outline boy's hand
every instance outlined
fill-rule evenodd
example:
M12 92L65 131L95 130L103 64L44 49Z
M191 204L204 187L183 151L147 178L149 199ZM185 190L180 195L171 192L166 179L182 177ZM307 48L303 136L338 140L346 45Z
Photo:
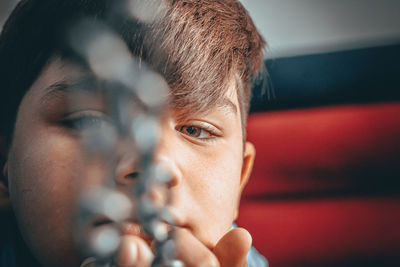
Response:
M248 231L242 228L232 229L220 239L212 251L205 246L187 230L179 228L175 230L176 258L184 263L184 265L189 267L193 266L228 267L242 267L247 266L246 256L251 246L252 239ZM132 235L125 235L122 240L120 250L115 262L117 267L146 266L150 266L153 259L153 254L150 248L143 239Z
M222 267L228 266L241 267L247 267L247 255L251 247L252 242L252 238L249 232L243 228L236 228L231 230L220 239L217 244L213 251L219 260Z

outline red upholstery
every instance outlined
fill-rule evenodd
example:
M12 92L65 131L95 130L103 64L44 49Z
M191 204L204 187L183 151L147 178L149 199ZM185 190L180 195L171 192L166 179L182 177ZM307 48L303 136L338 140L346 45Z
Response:
M400 181L400 103L383 103L366 105L342 106L286 111L269 112L251 115L248 124L248 139L256 145L257 153L253 174L244 192L238 224L247 228L253 236L253 243L270 261L271 266L327 266L367 264L381 263L385 264L400 263Z

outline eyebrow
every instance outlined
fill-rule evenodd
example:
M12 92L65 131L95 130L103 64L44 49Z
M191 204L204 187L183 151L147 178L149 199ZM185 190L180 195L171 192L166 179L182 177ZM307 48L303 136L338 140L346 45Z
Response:
M77 79L69 80L65 79L54 83L48 87L44 90L44 94L42 98L47 97L47 95L69 92L76 91L80 91L92 93L97 93L102 91L101 88L101 81L100 81L94 77L89 75L87 75Z
M145 104L137 97L137 95L127 88L120 85L116 83L109 83L104 80L100 80L94 76L90 75L86 75L81 77L77 79L65 79L54 83L46 88L41 98L41 104L45 103L50 100L64 98L67 94L77 92L86 92L94 95L94 97L99 95L105 97L113 95L117 90L121 93L122 99L129 95L132 100L143 108L147 108Z
M94 94L104 92L104 88L102 88L101 81L92 76L88 75L78 79L70 80L65 79L54 83L46 88L41 100L42 103L46 103L49 99L54 98L58 98L62 97L67 93L76 92L86 92ZM236 115L238 111L237 106L228 98L225 96L218 101L217 102L216 107L226 109Z
M49 99L53 97L60 97L60 93L63 94L76 91L86 92L93 93L97 93L101 92L100 85L99 81L93 77L89 76L85 76L78 79L73 80L69 80L65 79L54 83L46 88L45 87L44 93L41 98L42 103L46 102Z
M238 110L237 111L237 106L228 98L227 97L223 97L220 101L218 101L217 107L227 108L233 112L231 113L237 114Z

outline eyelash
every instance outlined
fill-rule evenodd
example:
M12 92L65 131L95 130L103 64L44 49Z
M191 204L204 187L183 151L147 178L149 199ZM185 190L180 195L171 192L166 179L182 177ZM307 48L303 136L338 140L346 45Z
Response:
M63 120L62 124L68 128L78 132L83 132L86 130L96 130L100 129L105 126L104 124L109 122L104 116L100 115L87 114L75 115L77 116L72 115ZM205 123L201 125L196 125L190 124L180 125L175 128L176 130L190 138L198 140L201 142L211 142L216 141L216 138L222 136L216 132L215 128ZM200 131L198 136L194 136L187 132L183 131L190 128ZM206 137L199 137L204 134L209 135Z
M106 120L103 116L90 114L80 114L82 115L73 116L65 118L62 122L62 124L68 128L72 129L79 132L82 132L86 130L97 130L103 127L105 123L108 123L107 118Z
M193 125L187 124L189 125L180 125L176 127L176 130L185 135L189 137L194 139L199 140L202 142L211 142L216 141L216 138L220 136L213 127L206 124L202 125ZM190 128L194 128L195 130L199 130L199 136L193 136L189 134L191 133L184 132L185 129L189 129ZM207 137L199 137L203 132L203 135L205 131L207 135L210 135Z

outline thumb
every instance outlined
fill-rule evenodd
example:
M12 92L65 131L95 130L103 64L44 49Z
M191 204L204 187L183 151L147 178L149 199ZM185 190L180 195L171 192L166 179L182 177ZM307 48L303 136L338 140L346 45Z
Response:
M146 266L150 266L154 257L150 247L146 244L144 240L139 237L131 235L124 235L121 240L120 247L115 258L115 266L120 267Z
M235 267L240 267L247 266L247 262L246 260L247 254L250 249L252 241L252 238L249 232L243 228L236 228L231 230L222 237L218 242L213 251L217 257L222 267L226 267L230 266Z

